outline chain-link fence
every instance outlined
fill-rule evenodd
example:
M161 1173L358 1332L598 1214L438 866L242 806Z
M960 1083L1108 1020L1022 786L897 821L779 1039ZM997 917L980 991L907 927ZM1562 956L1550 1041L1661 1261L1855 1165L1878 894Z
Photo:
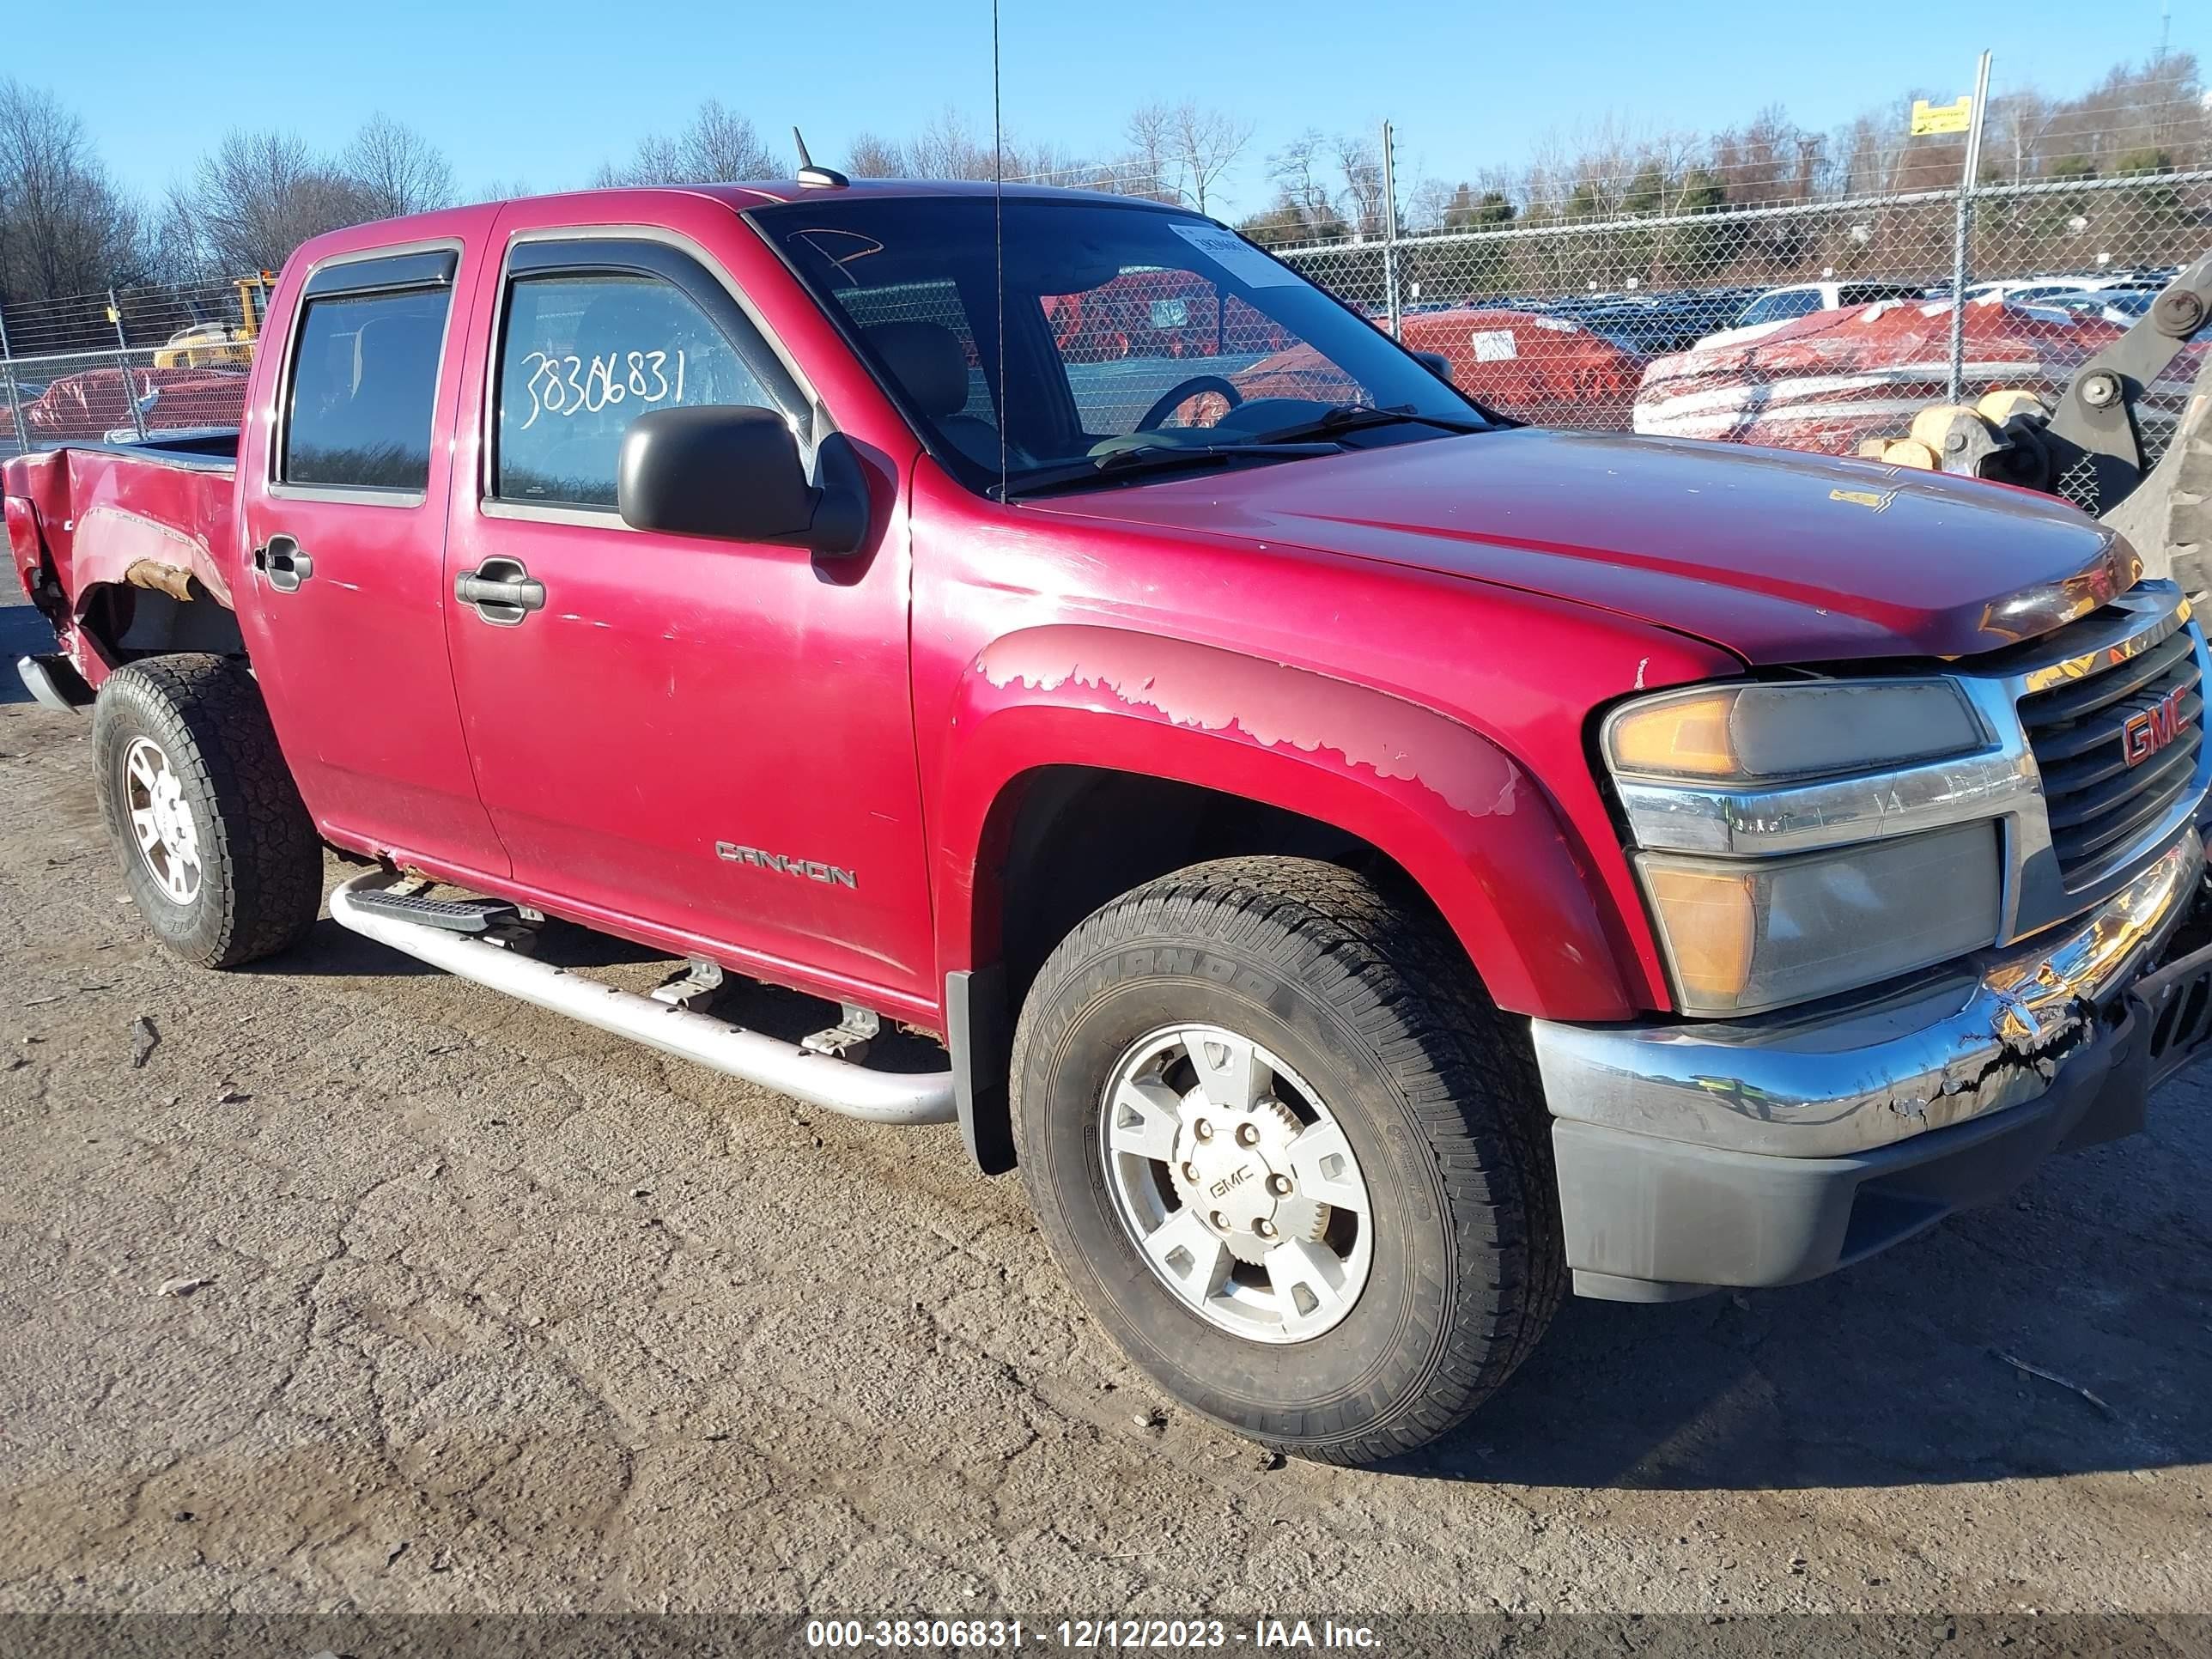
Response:
M1460 387L1506 414L1540 423L1763 443L1850 454L1869 436L1899 434L1927 404L2017 386L2051 398L2081 362L2119 337L2178 269L2212 245L2212 169L2134 178L2037 182L1776 206L1584 218L1275 250L1305 274L1393 328L1409 346L1447 356ZM2146 402L2146 441L2157 448L2195 371L2185 359ZM1954 235L1960 215L1968 216L1969 279L1955 344L1950 299ZM1400 307L1388 311L1394 276Z
M2142 97L2108 108L2050 106L2026 94L1979 103L1984 119L1958 133L1880 132L1867 123L1834 140L1789 132L1605 147L1566 165L1555 160L1484 189L1462 184L1425 228L1400 234L1394 212L1301 213L1287 191L1281 218L1327 223L1328 240L1286 240L1272 250L1418 349L1449 358L1458 386L1500 411L1536 423L1784 446L1849 456L1904 435L1918 410L2016 386L2051 400L2079 365L2121 336L2180 268L2212 247L2212 114L2199 99ZM2189 352L2149 389L2139 411L2152 457L2162 450L2198 366Z
M52 300L13 302L0 308L0 454L72 441L140 438L239 425L243 410L245 380L266 307L267 282L259 276L235 282L173 285L141 285Z
M2176 270L2212 246L2212 114L2188 82L2161 90L2155 67L2112 98L2051 104L2025 90L1978 100L1979 122L1912 136L1908 113L1816 137L1770 119L1712 137L1635 141L1592 131L1515 173L1456 185L1407 180L1389 143L1339 142L1341 183L1324 188L1273 159L1279 202L1246 226L1287 261L1419 349L1443 356L1462 389L1506 414L1539 423L1787 446L1846 455L1901 434L1927 404L2018 386L2050 398L2080 364L2119 336ZM67 299L0 304L0 449L235 425L267 292L264 278L125 289ZM1119 162L1038 176L1077 187L1173 198L1155 171ZM2145 440L2160 449L2195 375L2186 353L2142 403Z

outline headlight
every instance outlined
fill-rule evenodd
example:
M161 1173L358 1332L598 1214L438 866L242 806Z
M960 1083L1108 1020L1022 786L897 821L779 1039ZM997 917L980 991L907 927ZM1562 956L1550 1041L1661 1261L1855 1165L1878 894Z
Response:
M1751 684L1692 688L1640 701L1618 709L1606 720L1602 737L1608 762L1617 774L1644 778L1750 783L1842 774L1972 752L1988 742L1979 721L1956 685L1941 679L1912 682Z
M1790 858L1726 860L1643 853L1636 861L1673 972L1680 1012L1704 1016L1745 1014L1865 986L1991 945L1999 927L2001 872L1998 826L1985 821L1908 837Z

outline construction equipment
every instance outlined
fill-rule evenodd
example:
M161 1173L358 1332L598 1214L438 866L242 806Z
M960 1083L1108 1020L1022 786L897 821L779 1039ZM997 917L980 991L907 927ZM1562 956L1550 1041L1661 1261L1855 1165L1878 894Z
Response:
M1905 437L1868 440L1858 447L1862 457L2002 482L2064 496L2124 534L2141 556L2148 575L2174 577L2192 595L2212 588L2212 434L2206 426L2212 403L2212 351L2208 351L2162 453L2154 461L2145 445L2139 405L2150 386L2193 341L2212 342L2212 252L2182 270L2134 326L2075 370L2052 409L2026 390L1993 391L1973 405L1939 404L1921 410Z
M199 322L176 332L154 355L153 366L158 368L246 368L251 364L254 344L259 335L271 276L264 271L232 282L238 296L240 321Z

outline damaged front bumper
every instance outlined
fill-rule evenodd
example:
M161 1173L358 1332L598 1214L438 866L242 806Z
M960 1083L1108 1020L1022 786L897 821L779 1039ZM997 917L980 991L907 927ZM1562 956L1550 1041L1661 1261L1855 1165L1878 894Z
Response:
M2051 1151L2116 1138L2140 1128L2148 1088L2193 1054L2212 1027L2212 946L2145 975L2197 901L2205 874L2205 847L2191 827L2093 909L2020 945L1978 957L1870 1004L1736 1022L1599 1027L1534 1021L1535 1047L1551 1112L1567 1251L1577 1293L1617 1300L1665 1301L1718 1287L1778 1285L1813 1278L1898 1242L1956 1210L2002 1195Z

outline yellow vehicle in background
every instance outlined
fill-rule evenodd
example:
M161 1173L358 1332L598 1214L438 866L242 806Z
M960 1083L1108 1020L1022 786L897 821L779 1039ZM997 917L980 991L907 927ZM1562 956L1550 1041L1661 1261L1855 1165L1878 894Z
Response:
M262 327L271 276L267 271L233 281L238 297L239 320L195 324L175 333L154 354L153 366L157 368L247 368Z

